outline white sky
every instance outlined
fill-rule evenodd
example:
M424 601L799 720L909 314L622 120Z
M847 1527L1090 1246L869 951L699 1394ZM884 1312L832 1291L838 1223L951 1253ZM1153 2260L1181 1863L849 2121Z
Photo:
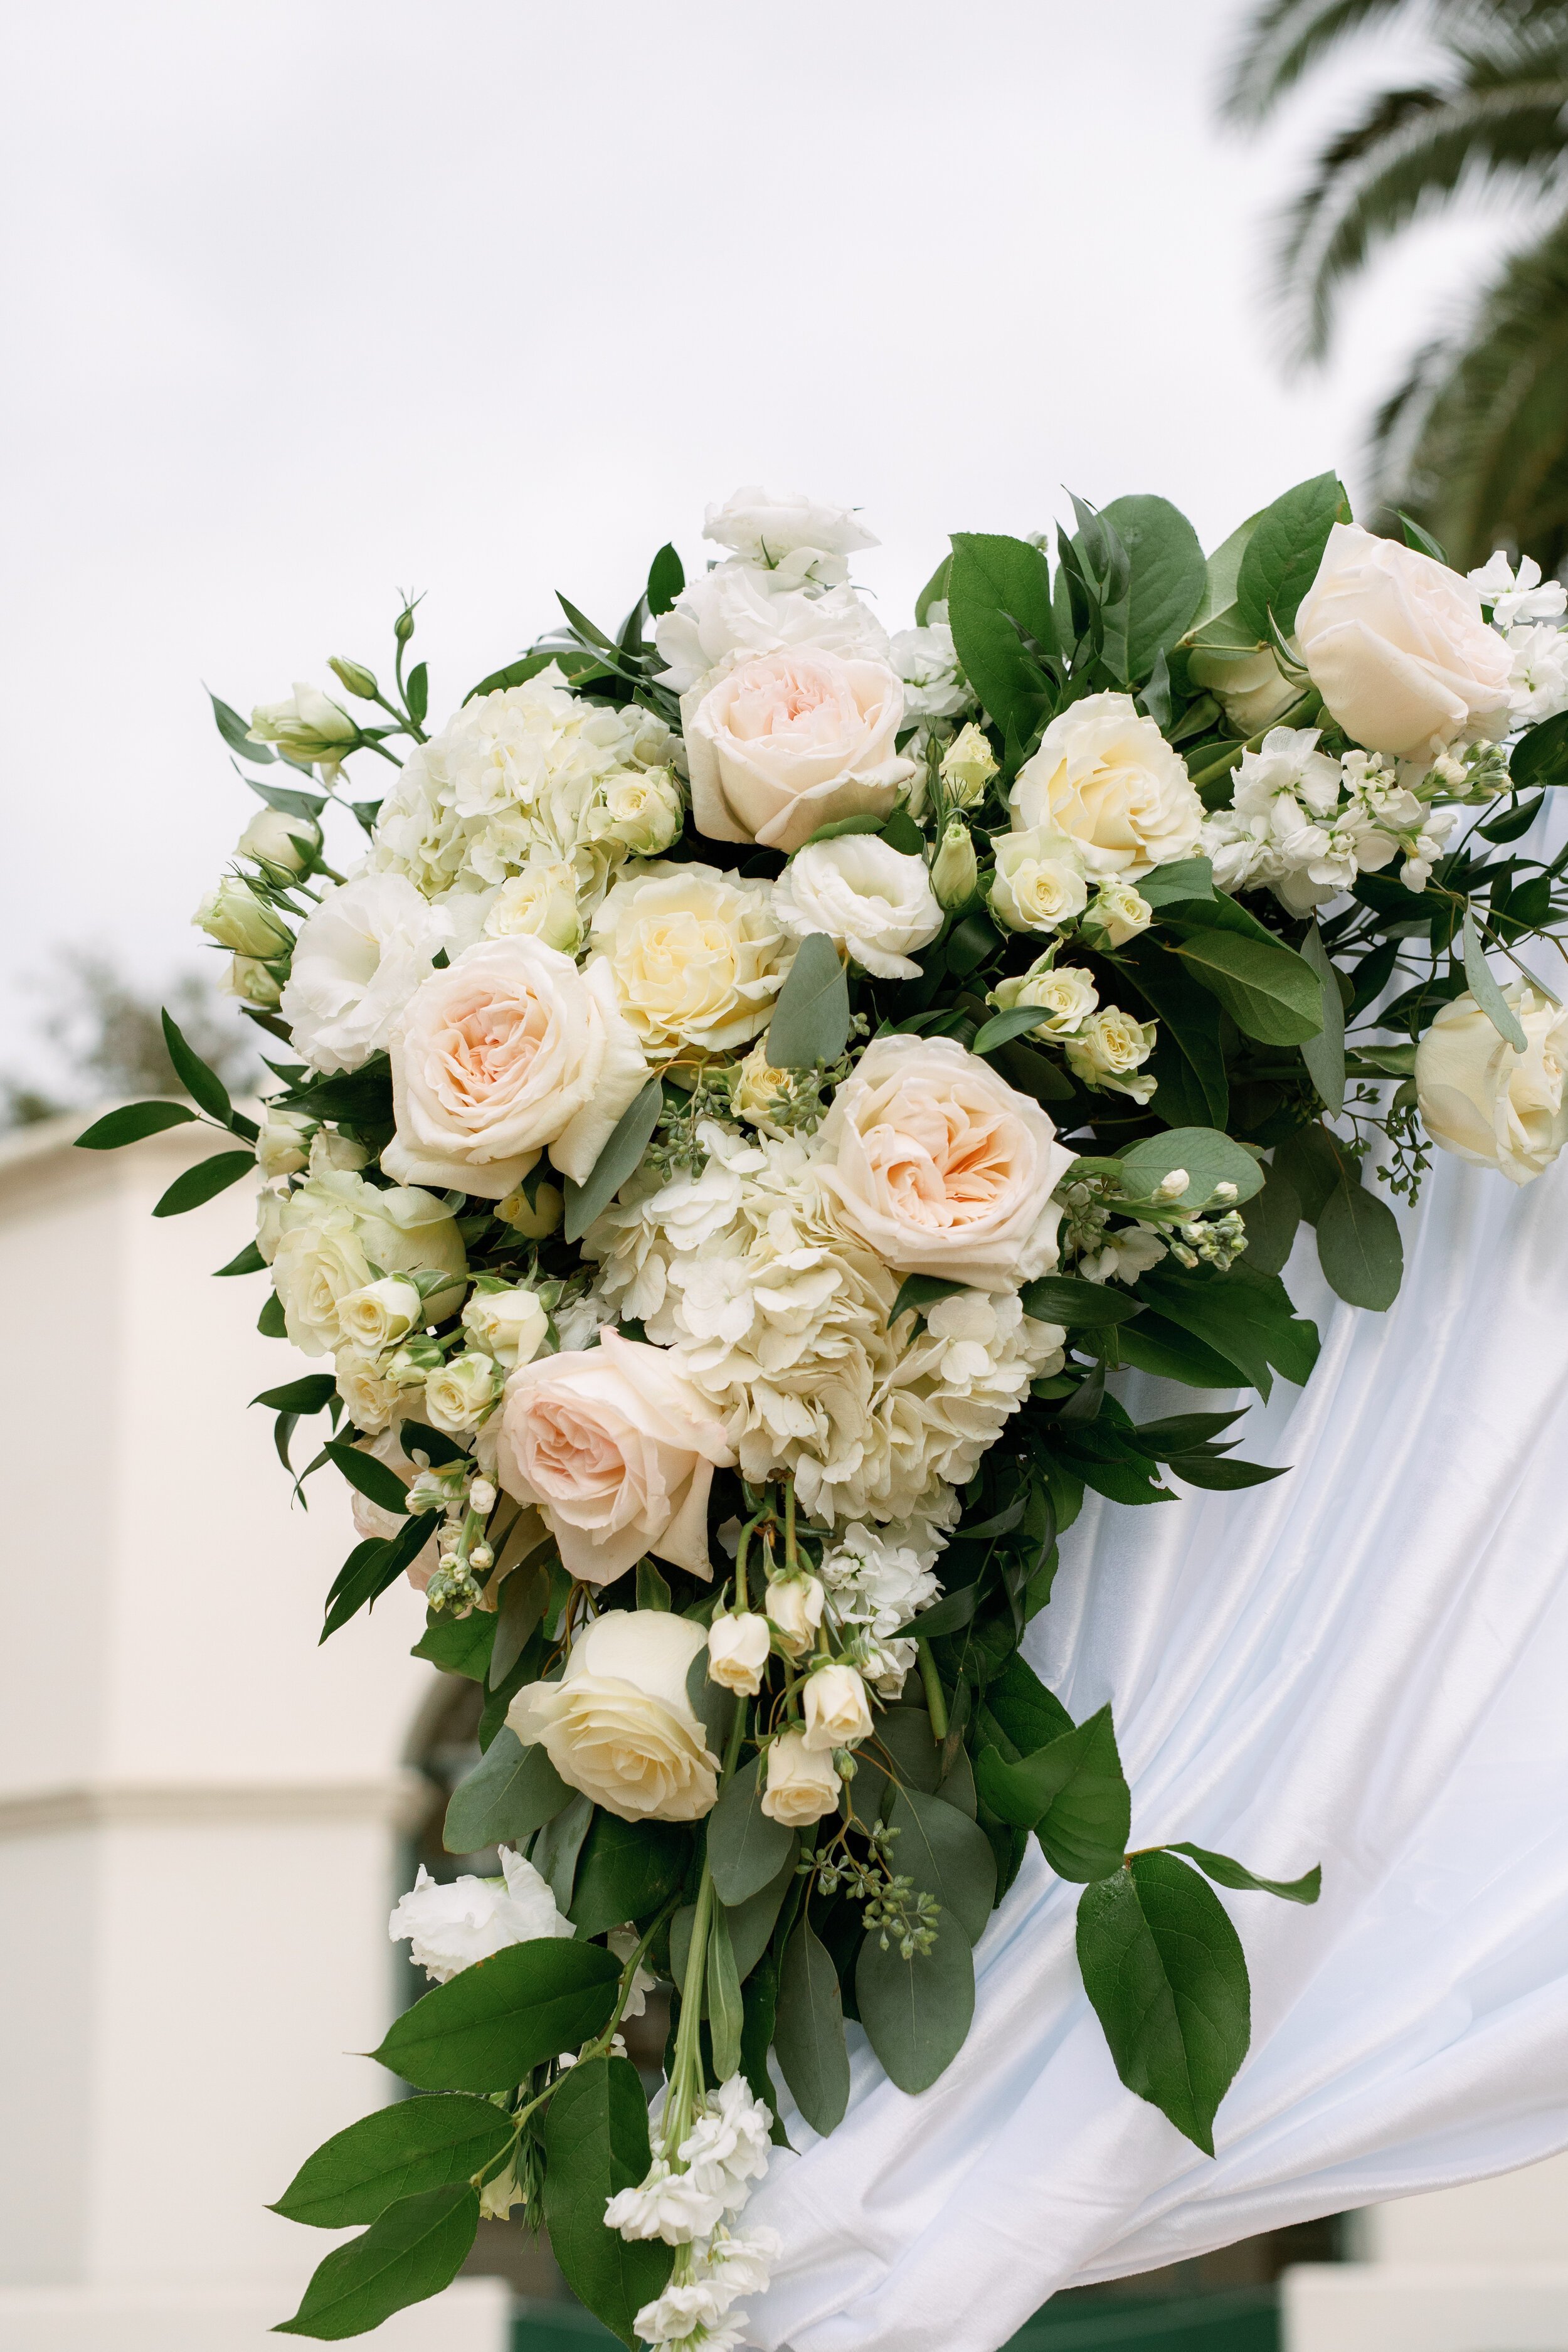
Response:
M1290 482L1336 462L1354 485L1366 416L1443 294L1499 239L1498 224L1427 233L1357 299L1332 372L1289 384L1275 364L1262 299L1268 216L1334 94L1325 89L1256 147L1215 129L1213 88L1243 13L1236 0L595 0L568 7L512 0L53 0L11 12L5 41L5 522L3 737L7 813L0 937L0 1063L26 1059L29 974L56 942L104 948L149 982L202 955L187 918L252 809L207 719L202 680L246 710L345 651L386 671L395 587L426 590L417 648L431 659L435 716L553 618L552 589L617 620L667 536L698 562L703 504L753 478L857 503L884 544L856 567L892 627L955 527L1029 530L1058 510L1064 481L1095 500L1155 488L1186 507L1208 545Z

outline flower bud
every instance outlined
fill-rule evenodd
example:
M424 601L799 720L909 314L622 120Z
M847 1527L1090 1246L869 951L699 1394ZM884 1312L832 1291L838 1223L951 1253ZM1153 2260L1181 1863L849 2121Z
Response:
M316 1120L303 1113L269 1109L264 1113L255 1146L258 1164L263 1178L277 1178L300 1171L307 1166L309 1139Z
M803 1827L816 1822L835 1808L842 1784L829 1755L808 1750L803 1732L791 1728L771 1742L767 1751L767 1780L761 1809L765 1815L790 1827Z
M725 1688L742 1696L756 1696L772 1647L767 1619L752 1612L717 1614L708 1633L709 1679Z
M849 1664L832 1663L815 1669L807 1678L804 1691L805 1747L814 1753L847 1748L870 1734L874 1724L861 1675Z
M338 1303L339 1325L346 1341L365 1353L375 1354L400 1342L425 1317L418 1286L398 1276L378 1279L342 1297Z
M254 708L247 739L255 742L278 743L293 761L333 772L360 736L357 722L317 688L308 683L297 682L291 698L271 705Z
M482 1517L487 1517L495 1507L498 1498L497 1487L487 1477L475 1477L469 1490L468 1507Z
M273 959L291 949L292 936L281 920L242 877L226 876L200 904L192 921L219 944L255 959Z
M503 1379L496 1360L487 1353L463 1353L427 1376L425 1388L426 1409L432 1425L449 1434L458 1434L478 1427L500 1391Z
M1153 1197L1158 1201L1166 1202L1177 1199L1188 1190L1191 1181L1189 1173L1184 1167L1169 1171L1156 1186Z
M395 625L395 635L399 645L406 646L415 632L415 617L412 606L407 606L400 613Z
M237 845L237 856L290 876L303 874L312 866L323 842L321 828L313 819L267 807L258 813L245 828Z
M805 1575L770 1581L763 1599L766 1613L777 1632L781 1644L791 1655L798 1656L810 1648L822 1620L825 1595L823 1584L814 1576Z
M980 803L992 778L998 772L998 765L984 732L972 720L961 730L941 761L941 773L950 802L958 808L970 809Z
M268 964L254 957L235 954L220 984L223 992L259 1009L270 1010L280 1003L281 986Z
M978 862L970 832L960 819L949 822L931 868L931 887L942 908L951 911L965 907L976 895L978 881Z
M494 1214L526 1238L536 1241L547 1238L562 1222L563 1212L563 1195L558 1185L542 1180L534 1189L531 1204L522 1185L497 1202Z
M329 666L340 681L350 693L362 699L375 700L378 696L378 684L374 673L365 667L347 657L333 656L329 659Z

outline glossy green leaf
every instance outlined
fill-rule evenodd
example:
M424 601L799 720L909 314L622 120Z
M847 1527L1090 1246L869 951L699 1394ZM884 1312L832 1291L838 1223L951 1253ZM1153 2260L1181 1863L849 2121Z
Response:
M345 1442L330 1439L322 1449L349 1483L380 1508L400 1517L407 1514L407 1486L388 1465L371 1454Z
M580 1854L594 1817L594 1805L583 1792L574 1792L565 1806L543 1824L534 1838L529 1857L550 1885L559 1910L564 1915L570 1910Z
M1261 942L1224 929L1188 933L1178 950L1182 960L1246 1034L1268 1045L1299 1045L1319 1034L1321 1023L1321 989L1318 975L1300 955L1279 941Z
M642 1921L651 1916L682 1882L691 1846L691 1832L679 1824L649 1820L628 1822L598 1809L595 1813L578 1858L569 1914L580 1935L594 1936L623 1924Z
M683 563L673 545L667 542L657 552L650 564L646 593L649 614L656 618L668 613L683 591L686 583Z
M1018 1004L994 1014L982 1024L971 1043L970 1050L979 1055L985 1055L1028 1034L1037 1027L1042 1018L1042 1008L1033 1004Z
M963 668L987 712L1015 739L1025 741L1048 712L1052 695L1049 680L1024 640L1026 635L1046 652L1055 651L1057 639L1047 562L1040 550L1022 541L999 534L955 533L947 589L949 622Z
M637 2071L626 2058L612 2056L583 2061L560 2082L544 2114L543 2135L545 2156L544 2215L552 2251L572 2291L625 2345L635 2346L634 2315L661 2292L673 2264L673 2249L658 2241L627 2241L604 2224L605 2207L612 2197L644 2179L651 2163L647 2103Z
M738 1979L743 1985L764 1954L784 1899L795 1881L796 1842L794 1836L781 1867L767 1885L737 1906L716 1906L726 1917ZM684 1982L695 1906L686 1903L675 1914L670 1924L670 1973L677 1985ZM708 2004L704 1990L704 2014Z
M1146 676L1159 653L1175 645L1201 610L1207 585L1207 568L1200 541L1186 517L1163 497L1131 494L1113 499L1102 510L1103 519L1113 527L1128 555L1131 577L1127 629L1129 675L1135 679Z
M495 1616L489 1612L475 1610L465 1619L456 1619L444 1612L432 1615L420 1640L411 1646L410 1654L433 1664L447 1673L460 1675L485 1684L495 1631Z
M1403 1243L1398 1223L1387 1203L1356 1180L1353 1171L1343 1175L1326 1200L1317 1223L1318 1251L1324 1275L1336 1294L1352 1305L1375 1311L1385 1311L1398 1294L1403 1276Z
M1020 1295L1026 1315L1070 1328L1099 1328L1124 1323L1142 1311L1141 1302L1123 1289L1107 1283L1095 1283L1079 1276L1046 1276L1026 1286Z
M1317 1034L1303 1041L1301 1050L1310 1075L1327 1112L1337 1116L1343 1108L1345 1093L1344 1006L1336 970L1322 941L1318 924L1313 921L1302 943L1300 954L1319 976L1321 1027Z
M1016 1754L1029 1755L1074 1727L1067 1710L1019 1653L1015 1652L996 1676L987 1685L983 1704Z
M148 1101L125 1106L109 1113L88 1127L76 1139L76 1148L97 1150L116 1150L174 1127L193 1121L197 1114L186 1104L163 1101Z
M1301 1220L1301 1202L1289 1178L1278 1164L1268 1171L1263 1189L1247 1202L1243 1214L1247 1244L1247 1262L1256 1273L1280 1274L1289 1257Z
M329 2253L313 2274L296 2315L272 2331L331 2340L368 2332L400 2310L441 2292L457 2274L475 2239L479 2212L478 2193L467 2185L451 2185L405 2198L388 2207L364 2234Z
M184 1213L203 1204L255 1171L256 1163L252 1150L219 1151L185 1171L164 1191L151 1213L160 1218Z
M1238 616L1248 636L1264 642L1268 637L1270 618L1284 635L1294 627L1298 608L1316 575L1334 521L1350 520L1350 506L1337 476L1330 472L1300 483L1274 501L1256 520L1236 579Z
M717 1895L726 1906L738 1906L766 1885L779 1869L794 1836L793 1831L762 1812L761 1801L764 1784L760 1778L760 1758L753 1758L726 1782L707 1822L707 1853Z
M825 934L812 932L802 940L776 1001L765 1040L768 1061L776 1068L809 1068L820 1062L832 1064L842 1055L849 1034L850 1010L847 973L836 943Z
M972 1949L955 1920L942 1919L931 1952L904 1959L895 1939L883 1950L879 1935L869 1932L861 1944L855 1972L856 2006L875 2053L892 2082L910 2095L924 2090L938 2078L963 2043L974 2013L974 1979Z
M740 1980L724 1906L714 1905L710 1917L706 1955L706 2013L709 2021L715 2080L723 2081L740 2070L743 2016Z
M888 1318L889 1327L895 1325L902 1314L911 1308L923 1315L925 1310L943 1298L959 1294L968 1286L963 1283L927 1275L910 1275L902 1280Z
M1568 712L1563 712L1528 730L1508 757L1510 771L1516 787L1554 787L1568 782Z
M200 1108L226 1127L234 1114L228 1093L218 1076L195 1053L166 1009L160 1013L166 1050L181 1084Z
M447 1852L461 1854L476 1853L502 1842L519 1846L562 1811L574 1793L557 1773L542 1746L523 1746L510 1727L502 1726L475 1768L455 1787L447 1805L442 1836Z
M942 1797L906 1788L896 1792L889 1817L889 1825L899 1832L894 1867L912 1879L916 1893L926 1892L942 1908L945 1920L954 1920L972 1943L977 1942L989 1919L995 1892L995 1860L988 1840L965 1813Z
M335 1378L331 1373L304 1375L295 1381L258 1393L250 1402L279 1412L288 1412L301 1415L310 1415L324 1410L336 1391Z
M1189 1857L1215 1882L1232 1890L1263 1892L1293 1903L1310 1906L1319 1900L1321 1885L1321 1865L1315 1865L1297 1879L1282 1883L1260 1877L1233 1859L1185 1842L1177 1842L1165 1850Z
M1009 1765L994 1749L983 1751L976 1763L976 1783L983 1800L1004 1820L1035 1829L1050 1866L1063 1878L1082 1883L1106 1877L1121 1867L1130 1836L1131 1794L1121 1763L1109 1705L1041 1749Z
M578 1241L638 1167L655 1130L663 1104L663 1089L658 1077L652 1077L616 1123L588 1178L581 1185L567 1178L564 1181L563 1238L569 1243Z
M1304 1385L1317 1360L1320 1339L1313 1324L1298 1316L1278 1276L1256 1274L1243 1260L1224 1274L1182 1269L1167 1260L1140 1277L1139 1289L1161 1315L1237 1365L1265 1398L1270 1393L1272 1370L1299 1385ZM1131 1329L1141 1333L1148 1328L1146 1320Z
M1258 1160L1228 1136L1212 1128L1180 1127L1141 1139L1120 1156L1120 1164L1130 1198L1148 1198L1166 1176L1184 1168L1190 1180L1184 1191L1173 1196L1172 1205L1194 1211L1208 1204L1217 1185L1225 1182L1236 1187L1234 1204L1248 1200L1262 1188L1266 1171Z
M549 1563L557 1559L553 1547L541 1548L533 1559L521 1561L510 1570L502 1581L496 1609L496 1627L486 1680L490 1690L498 1689L508 1676L543 1618L550 1594Z
M534 2065L573 2049L603 2030L613 2011L621 1965L604 1947L574 1939L546 1937L510 1946L430 1990L398 2018L372 2056L420 2088L489 2092L516 2087Z
M499 2157L513 2137L512 2118L486 2100L465 2095L441 2095L397 2100L333 2136L309 2158L272 2210L287 2220L331 2230L371 2223L391 2204L412 2194L463 2183Z
M773 2050L786 2085L809 2126L823 2136L831 2133L845 2116L850 2086L850 2073L837 1973L824 1945L804 1918L792 1933L784 1948L778 1983Z
M1218 1350L1163 1317L1148 1312L1118 1336L1118 1347L1122 1361L1130 1367L1196 1388L1226 1391L1249 1385L1245 1372Z

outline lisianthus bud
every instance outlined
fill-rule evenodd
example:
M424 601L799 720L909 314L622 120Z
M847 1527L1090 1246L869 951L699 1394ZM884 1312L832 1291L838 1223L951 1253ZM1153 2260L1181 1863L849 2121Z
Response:
M756 1696L771 1649L768 1620L753 1612L716 1615L709 1633L709 1678L723 1687L742 1696Z
M258 706L252 710L248 740L258 742L279 743L294 761L333 772L360 735L357 722L315 687L297 681L291 698L268 706Z
M419 1286L402 1276L391 1276L376 1280L340 1299L338 1308L340 1328L346 1341L364 1352L374 1354L401 1341L425 1317Z
M424 1393L430 1423L451 1435L476 1429L499 1394L503 1379L496 1360L487 1353L463 1353L427 1377Z
M966 906L976 895L978 881L978 864L973 844L966 825L957 819L949 822L931 868L931 880L933 892L943 908L952 911Z
M395 636L400 645L407 645L415 632L415 621L414 609L410 606L404 609L399 614L395 625Z
M254 957L236 954L232 959L220 984L223 992L260 1009L270 1010L280 1002L281 985L266 963Z
M998 772L998 765L984 732L973 721L964 726L941 760L941 774L950 800L955 807L968 809L979 804L992 778Z
M255 1145L258 1165L264 1178L278 1178L302 1171L307 1165L309 1139L316 1120L303 1113L268 1109L263 1118Z
M767 1585L764 1603L767 1615L776 1630L782 1645L793 1655L799 1655L811 1646L822 1620L825 1589L816 1578L806 1575L776 1580Z
M767 1750L767 1780L761 1809L765 1815L791 1828L810 1825L831 1811L837 1801L842 1783L830 1755L808 1749L803 1731L791 1728L772 1742Z
M312 864L322 842L321 829L313 819L267 807L258 813L246 827L237 846L237 856L291 875L305 873Z
M374 673L365 667L347 657L333 656L329 659L329 667L349 692L360 698L374 701L378 695L378 685Z
M813 1753L847 1748L869 1735L874 1725L862 1678L851 1665L834 1662L814 1670L806 1680L804 1695L805 1747Z
M201 903L192 921L221 945L256 959L276 958L291 947L291 936L280 919L242 877L227 875Z

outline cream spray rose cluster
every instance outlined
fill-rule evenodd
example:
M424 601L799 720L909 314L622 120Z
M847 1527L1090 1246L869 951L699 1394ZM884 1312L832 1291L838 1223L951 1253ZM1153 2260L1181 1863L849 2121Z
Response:
M258 1328L297 1352L265 1395L284 1464L310 1423L310 1461L347 1483L359 1538L324 1598L323 1639L374 1606L414 1611L415 1655L471 1685L479 1755L446 1810L447 1874L421 1872L390 1920L430 1982L373 2054L426 2096L380 2105L310 2156L277 2210L359 2234L326 2256L287 2332L359 2333L455 2275L484 2216L547 2229L570 2285L622 2340L717 2352L743 2342L778 2242L743 2212L786 2135L835 2129L849 2096L848 2020L900 2092L918 2097L962 2049L974 2007L974 1948L1029 1855L1078 1887L1082 1978L1122 2079L1203 2149L1247 2042L1247 1969L1226 1902L1257 1892L1311 1902L1318 1873L1268 1880L1195 1843L1151 1848L1132 1812L1110 1706L1076 1723L1030 1664L1031 1633L1086 1492L1133 1508L1283 1475L1235 1454L1236 1391L1307 1380L1319 1343L1281 1278L1303 1227L1341 1299L1383 1310L1400 1282L1400 1221L1434 1144L1524 1183L1563 1149L1568 1020L1554 984L1563 857L1531 848L1549 790L1568 779L1568 597L1524 560L1459 578L1435 550L1361 530L1331 475L1290 489L1211 554L1161 498L1081 504L1054 539L960 533L891 638L851 577L872 536L851 509L755 486L709 509L702 568L664 547L617 626L581 614L439 708L405 604L384 674L355 658L218 728L260 804L196 917L268 1047L277 1088L253 1112L166 1027L185 1097L113 1109L79 1139L93 1150L202 1124L222 1139L157 1203L172 1215L250 1180L257 1234L224 1271L264 1286ZM1192 1411L1138 1423L1123 1394L1125 1367L1205 1391ZM664 2080L650 2107L629 2046Z

